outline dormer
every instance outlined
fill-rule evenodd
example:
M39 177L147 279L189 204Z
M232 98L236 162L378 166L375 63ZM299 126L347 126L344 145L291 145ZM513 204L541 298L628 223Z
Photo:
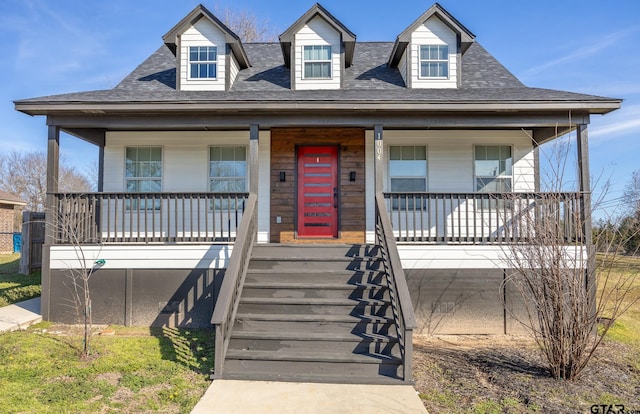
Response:
M320 5L316 4L300 18L279 37L285 65L291 71L291 88L295 90L341 89L344 81L344 69L351 65L355 48L356 36L339 21Z
M250 66L248 58L239 37L202 5L198 5L195 9L167 33L163 37L164 42L176 56L176 89L186 91L228 91L232 86L239 71Z
M461 56L475 40L475 36L441 6L437 2L397 37L388 64L391 68L397 66L408 88L457 88L461 83Z

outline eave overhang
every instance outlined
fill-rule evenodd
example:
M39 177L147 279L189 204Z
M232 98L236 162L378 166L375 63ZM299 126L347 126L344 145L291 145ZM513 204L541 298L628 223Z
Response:
M283 55L285 67L290 68L291 61L291 49L293 42L296 33L310 21L318 16L322 18L338 32L340 33L342 42L344 46L345 56L345 67L350 67L352 64L356 41L356 35L318 3L317 3L295 22L284 32L279 37L279 39Z
M439 4L437 2L431 7L400 34L397 38L388 61L388 66L393 67L397 66L403 54L410 42L412 33L420 26L426 22L430 18L435 16L453 31L456 35L463 55L475 40L475 35L448 12Z
M245 69L251 66L249 59L243 46L240 38L220 20L204 6L200 4L190 13L168 32L163 37L163 41L176 56L177 50L177 45L179 42L179 38L187 29L195 24L201 19L206 19L224 33L226 44L229 46L241 69Z
M590 114L605 114L620 108L621 100L577 101L459 101L455 102L439 101L426 102L422 101L325 101L230 101L214 101L188 102L182 101L142 102L37 102L19 101L15 102L15 109L29 115L57 115L66 114L94 116L109 114L134 114L214 112L219 114L241 112L263 113L285 111L303 112L310 111L351 111L406 112L459 113L463 116L469 112L484 113L492 112L499 113L580 112Z

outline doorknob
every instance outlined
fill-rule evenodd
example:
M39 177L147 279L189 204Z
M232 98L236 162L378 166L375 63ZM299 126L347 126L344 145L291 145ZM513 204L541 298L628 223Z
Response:
M334 208L338 208L338 194L337 187L334 187L333 191L334 201Z

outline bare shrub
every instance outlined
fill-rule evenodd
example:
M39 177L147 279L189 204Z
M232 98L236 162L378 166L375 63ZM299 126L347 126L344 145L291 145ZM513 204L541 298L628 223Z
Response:
M573 196L565 192L566 186L563 181L567 150L561 148L557 153L565 155L554 165L558 168L550 174L552 181L546 184L547 192L543 193L534 201L523 201L515 195L508 201L513 206L503 218L506 227L518 227L525 239L508 241L503 249L509 272L502 289L513 289L522 301L523 312L512 315L530 331L541 349L551 374L554 378L575 380L586 366L606 334L619 316L636 302L628 300L632 295L637 271L614 275L613 268L619 264L620 241L633 234L622 235L617 231L601 232L601 236L610 238L597 240L589 246L587 234L591 217L582 194L574 190ZM601 252L596 261L595 243L600 247Z

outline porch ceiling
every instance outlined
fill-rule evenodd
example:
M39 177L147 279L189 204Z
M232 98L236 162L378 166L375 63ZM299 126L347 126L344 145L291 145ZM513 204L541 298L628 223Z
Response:
M352 111L335 109L324 111L280 111L276 113L270 111L236 112L222 111L210 112L200 111L192 113L171 112L161 113L134 113L130 114L118 113L90 114L73 112L49 114L47 118L47 124L61 127L75 136L86 137L89 130L211 130L215 129L240 130L248 129L249 125L256 124L262 129L281 127L350 127L371 128L375 125L381 125L386 129L532 129L543 128L546 136L562 128L573 128L576 124L589 124L590 116L587 111L572 112L570 119L567 111L528 112L513 111L480 112L472 113L418 111L414 110L396 111Z

